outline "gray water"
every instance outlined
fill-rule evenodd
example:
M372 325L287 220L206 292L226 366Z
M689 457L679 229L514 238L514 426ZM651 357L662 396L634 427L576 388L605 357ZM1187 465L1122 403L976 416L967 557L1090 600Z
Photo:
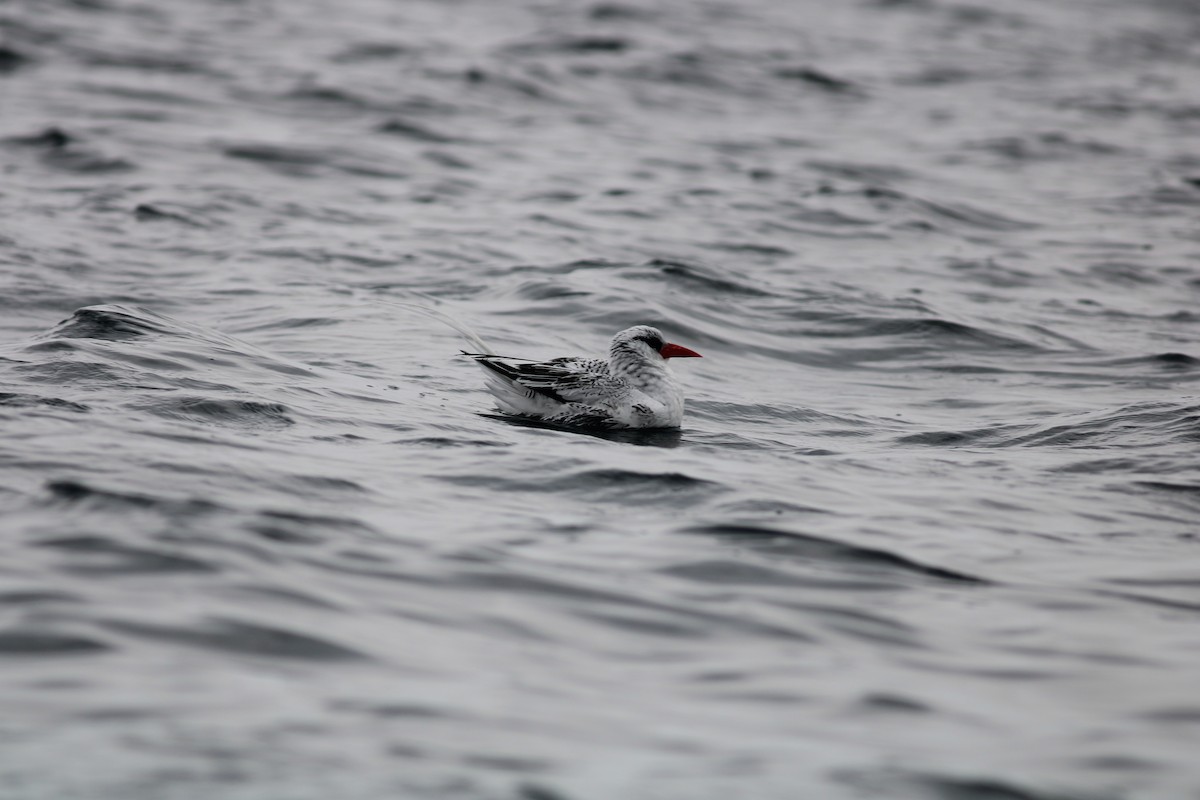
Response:
M1200 6L1183 0L799 1L291 0L8 0L0 19L0 798L111 800L920 798L937 800L1200 799L1200 396ZM677 364L689 401L683 430L599 435L540 428L498 417L454 330L391 302L430 306L475 328L500 352L534 357L602 353L615 330L645 322L706 356Z

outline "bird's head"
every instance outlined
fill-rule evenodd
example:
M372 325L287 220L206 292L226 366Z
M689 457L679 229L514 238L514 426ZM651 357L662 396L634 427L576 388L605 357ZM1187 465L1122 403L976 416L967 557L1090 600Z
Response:
M631 350L642 354L647 357L658 354L663 360L677 357L702 357L699 353L677 344L666 342L661 332L652 326L639 325L624 330L614 336L611 346L611 351L622 350Z

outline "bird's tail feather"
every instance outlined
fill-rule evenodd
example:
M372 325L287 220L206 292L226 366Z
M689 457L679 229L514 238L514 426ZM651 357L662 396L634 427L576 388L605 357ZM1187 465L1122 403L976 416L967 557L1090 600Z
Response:
M427 306L411 303L399 302L374 298L373 302L394 306L419 313L438 321L455 330L469 342L481 355L494 356L495 352L484 342L481 337L465 324L446 313Z

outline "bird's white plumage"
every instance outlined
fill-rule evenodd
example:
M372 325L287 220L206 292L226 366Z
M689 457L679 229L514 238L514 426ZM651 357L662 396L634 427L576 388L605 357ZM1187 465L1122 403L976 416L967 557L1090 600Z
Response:
M608 358L560 358L542 362L528 361L485 354L469 354L484 371L486 384L501 411L566 425L618 428L669 428L681 425L684 406L683 393L667 363L669 348L675 348L678 354L699 355L678 346L665 344L661 332L649 326L636 326L617 333L611 341Z

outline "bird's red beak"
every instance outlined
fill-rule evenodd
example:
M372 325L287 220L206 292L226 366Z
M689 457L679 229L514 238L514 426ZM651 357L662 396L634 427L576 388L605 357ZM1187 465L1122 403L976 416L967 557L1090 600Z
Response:
M665 359L676 357L702 357L701 354L680 345L670 343L666 343L659 351L661 356Z

